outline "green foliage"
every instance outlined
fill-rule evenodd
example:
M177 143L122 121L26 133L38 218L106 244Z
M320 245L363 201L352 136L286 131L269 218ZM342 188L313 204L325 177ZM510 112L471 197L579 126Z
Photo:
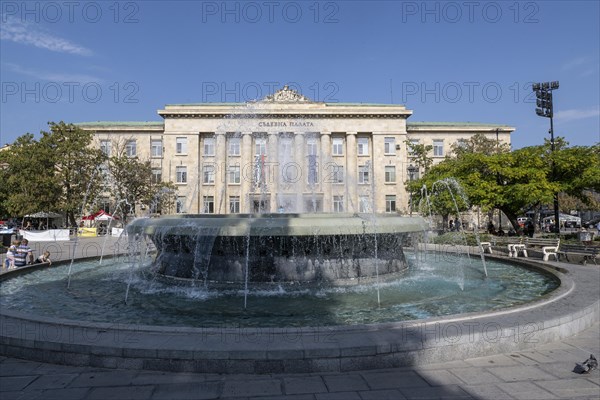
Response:
M475 153L489 155L501 153L505 153L510 151L510 145L507 143L498 143L497 140L488 138L484 133L477 133L468 139L455 142L451 145L453 156L460 157L466 154L473 154Z
M75 224L74 215L79 212L86 195L94 197L101 185L94 177L97 165L102 162L103 156L101 152L90 147L92 133L84 131L71 124L49 122L50 132L42 131L38 142L31 133L18 138L8 150L0 152L0 161L4 167L1 176L4 189L0 199L4 208L11 216L20 216L41 211L62 211L66 214L70 223Z
M72 124L67 124L62 121L58 123L49 122L50 132L43 132L39 143L53 155L54 169L55 178L61 190L57 206L67 214L68 220L71 225L76 225L75 215L81 213L86 201L97 196L102 187L102 181L98 174L98 166L104 161L105 157L101 151L90 146L93 138L93 133L82 129Z
M426 145L413 143L407 139L405 142L407 146L409 156L414 163L421 169L426 173L430 168L433 163L433 159L430 155L431 150L432 152L433 146L431 145Z
M127 156L124 142L113 144L113 155L107 160L107 180L109 184L107 188L119 206L114 209L125 224L128 217L134 210L136 203L152 209L167 209L169 204L174 204L176 188L172 182L154 182L150 160L141 160L136 156Z
M540 205L552 203L554 193L564 192L589 204L594 200L592 193L600 191L600 145L570 147L561 137L555 141L555 152L550 151L550 143L538 146L527 147L511 152L501 151L491 152L489 146L487 152L477 152L485 147L483 141L474 140L471 146L463 146L454 158L448 158L433 167L420 180L407 183L407 189L417 193L424 185L430 190L435 182L453 177L460 183L472 205L481 207L484 212L495 208L502 210L509 219L516 230L518 226L516 218L527 210ZM439 203L432 207L433 211L443 215L451 211L448 202L448 196L442 195Z
M0 152L0 162L3 166L1 175L2 179L2 205L6 213L11 216L22 216L41 211L54 211L58 210L56 203L60 195L60 188L54 174L54 157L51 151L35 140L32 134L25 134L17 139L9 149Z

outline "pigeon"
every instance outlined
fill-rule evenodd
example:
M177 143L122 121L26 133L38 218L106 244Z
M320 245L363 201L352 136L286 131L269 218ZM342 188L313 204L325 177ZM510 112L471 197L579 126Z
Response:
M590 353L590 357L586 360L580 364L581 363L576 363L576 367L574 371L581 374L586 374L593 370L597 369L598 367L598 362L594 355Z

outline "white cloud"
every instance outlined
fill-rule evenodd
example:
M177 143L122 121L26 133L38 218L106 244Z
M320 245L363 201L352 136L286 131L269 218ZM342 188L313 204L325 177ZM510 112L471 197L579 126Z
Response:
M600 116L600 107L596 106L598 107L594 107L586 109L572 109L561 111L556 112L555 118L560 121L564 122L565 121L569 121L585 119Z
M569 70L582 65L586 63L586 57L579 57L571 60L564 64L562 67L563 70Z
M103 81L103 80L93 76L82 74L56 73L54 72L40 70L23 67L17 64L11 63L2 63L2 66L7 68L16 73L33 77L39 80L54 82L68 82L85 83L94 82L99 83Z
M92 51L84 47L71 42L70 41L56 36L44 31L38 26L12 18L9 18L0 25L0 40L6 40L21 44L30 45L56 52L73 54L85 56L91 55Z

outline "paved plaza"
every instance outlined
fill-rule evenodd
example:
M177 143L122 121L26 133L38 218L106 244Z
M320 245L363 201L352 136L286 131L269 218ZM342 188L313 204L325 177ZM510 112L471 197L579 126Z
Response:
M179 373L105 369L98 368L64 366L0 357L0 399L111 399L288 399L292 400L417 399L600 399L600 370L586 374L572 372L576 362L586 360L590 353L600 355L600 324L595 325L566 340L530 350L452 362L403 368L335 373L304 374L232 375Z
M597 321L594 325L574 336L553 343L507 353L444 363L432 363L399 368L326 373L278 374L227 374L185 373L127 370L57 365L0 356L0 399L266 399L349 399L592 399L600 399L600 370L595 370L588 374L579 374L573 371L577 362L582 362L592 354L600 357L600 325ZM97 238L80 243L78 256L91 256L90 250L103 242ZM563 263L550 262L550 264L575 271L582 267ZM599 269L594 264L586 268ZM598 292L589 294L599 298Z

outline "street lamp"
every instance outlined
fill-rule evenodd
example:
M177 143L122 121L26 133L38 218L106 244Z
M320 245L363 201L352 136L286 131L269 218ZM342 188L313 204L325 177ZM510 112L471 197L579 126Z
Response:
M415 177L419 170L419 168L410 164L407 168L407 169L409 176L409 181L414 181ZM412 216L413 207L412 194L412 190L410 190L409 194L410 198L409 200L410 206L410 215Z
M552 91L559 88L559 81L551 81L553 82L533 83L532 88L536 95L536 115L543 117L550 118L550 128L549 132L551 136L551 150L553 154L555 150L555 145L553 131L553 112ZM554 216L555 224L554 229L557 234L560 234L559 213L558 193L554 193ZM552 162L552 180L555 180L555 164L553 159Z

